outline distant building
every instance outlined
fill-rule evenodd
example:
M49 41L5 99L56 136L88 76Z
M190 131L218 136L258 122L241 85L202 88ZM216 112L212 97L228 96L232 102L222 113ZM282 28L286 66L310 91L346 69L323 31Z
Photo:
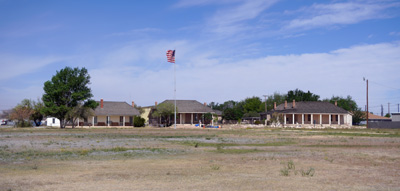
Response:
M368 121L371 122L375 122L386 121L390 121L388 122L392 121L392 119L388 117L378 116L380 115L375 115L371 113L368 113ZM367 112L364 112L364 116L365 114Z
M265 118L270 119L270 116L275 112L283 115L284 121L284 126L297 127L314 127L312 126L326 127L345 126L352 127L352 114L340 107L338 107L336 103L334 104L328 102L314 101L295 102L293 99L293 102L289 103L286 102L277 106L274 103L274 110L267 112L267 116L262 116Z
M203 118L204 114L208 113L215 114L219 117L222 115L222 112L215 110L211 109L213 108L208 107L206 103L203 104L195 100L176 100L177 113L176 118L177 116L176 123L179 124L193 124L204 123L204 119ZM150 111L149 118L149 123L153 125L155 125L159 124L161 119L156 117L152 116L152 114L155 110L157 105L157 102L155 102L155 106L152 107L152 111ZM165 103L169 103L174 104L174 100L166 100L159 104ZM173 118L169 120L173 123L174 119Z
M392 115L392 121L395 122L400 122L400 113L391 113Z

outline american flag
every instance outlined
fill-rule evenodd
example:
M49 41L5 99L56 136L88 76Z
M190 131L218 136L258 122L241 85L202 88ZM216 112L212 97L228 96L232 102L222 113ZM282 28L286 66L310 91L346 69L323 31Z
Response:
M168 62L175 63L175 50L168 50L167 53L166 52Z

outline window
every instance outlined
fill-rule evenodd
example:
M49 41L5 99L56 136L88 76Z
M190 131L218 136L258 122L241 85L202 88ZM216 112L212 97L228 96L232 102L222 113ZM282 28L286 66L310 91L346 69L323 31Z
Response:
M54 125L55 121L55 118L52 118L52 122Z
M133 122L133 116L130 116L129 119L129 123L132 124Z
M311 115L307 115L308 121L311 121Z
M94 122L92 123L97 124L97 116L94 117Z
M122 124L123 120L123 116L120 116L120 121Z

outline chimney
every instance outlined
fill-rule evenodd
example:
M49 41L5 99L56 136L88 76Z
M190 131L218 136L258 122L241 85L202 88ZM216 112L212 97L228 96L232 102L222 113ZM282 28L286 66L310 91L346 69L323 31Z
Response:
M295 108L295 100L293 100L292 108Z
M287 107L287 100L285 100L284 107L285 110Z
M207 106L207 104L208 103L204 102L204 106Z
M337 106L337 101L335 101L335 106Z
M155 107L157 107L157 100L155 103Z
M132 107L134 107L134 101L132 101Z
M276 102L274 102L274 110L276 110Z
M103 99L100 100L100 104L101 110L103 108L104 104L103 103Z

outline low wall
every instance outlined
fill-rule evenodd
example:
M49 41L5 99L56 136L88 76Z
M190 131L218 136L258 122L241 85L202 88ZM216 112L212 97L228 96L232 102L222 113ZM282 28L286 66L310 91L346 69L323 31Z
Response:
M379 122L369 122L368 125L369 127L367 128L374 128L391 129L395 129L399 128L400 130L400 122L394 122L383 121Z

